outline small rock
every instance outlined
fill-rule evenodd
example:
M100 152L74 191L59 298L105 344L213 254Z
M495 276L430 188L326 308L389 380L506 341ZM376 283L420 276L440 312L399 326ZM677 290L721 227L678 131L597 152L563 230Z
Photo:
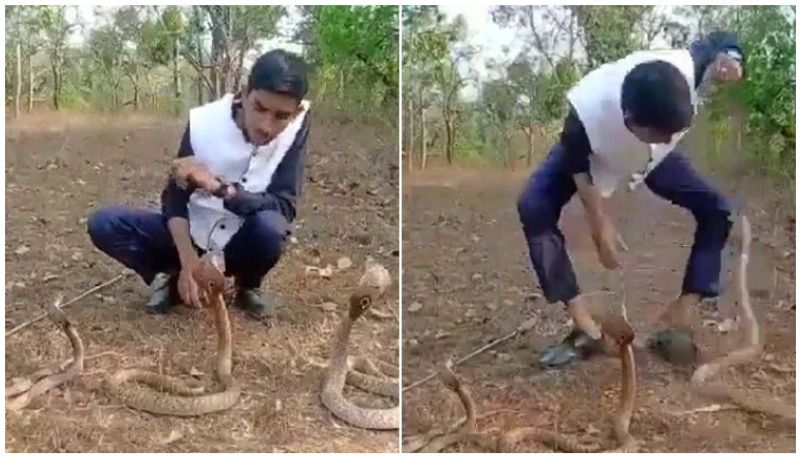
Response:
M443 339L451 335L451 333L442 330L438 330L434 338L437 340Z
M409 339L408 342L409 346L413 348L413 347L417 347L419 344L418 340L416 339Z
M475 281L482 279L483 275L479 273L474 273L471 278L474 282Z
M491 311L495 311L497 309L497 305L494 303L487 303L486 306L487 309Z
M409 313L413 313L417 312L422 309L422 305L420 302L416 301L410 304L408 310Z
M337 264L337 268L341 270L346 269L352 266L352 260L347 257L342 257L338 259Z
M465 317L470 318L472 318L476 316L476 311L473 309L468 309L465 314Z
M338 307L337 303L333 302L326 302L321 305L321 307L324 311L331 312L335 311Z
M24 245L22 245L13 252L18 255L23 255L29 252L30 250L30 248Z
M465 320L460 317L459 317L455 319L455 323L460 325L461 323L462 325L464 321Z
M506 363L510 362L512 358L509 354L505 353L498 353L497 355L497 359L501 362Z
M113 305L117 303L117 299L111 296L104 296L106 295L102 296L102 301L109 304Z
M298 244L298 239L296 237L292 236L291 236L289 240L291 244Z

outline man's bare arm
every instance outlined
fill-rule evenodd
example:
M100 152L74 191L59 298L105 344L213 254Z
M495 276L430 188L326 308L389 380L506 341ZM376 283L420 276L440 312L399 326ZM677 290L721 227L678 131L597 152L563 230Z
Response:
M598 188L592 182L590 175L586 173L573 174L577 189L577 192L585 210L590 224L593 231L599 231L602 223L607 221L607 217L602 196Z
M198 257L191 240L188 220L182 217L173 217L168 220L168 228L177 249L179 256L180 262L183 267L190 266Z

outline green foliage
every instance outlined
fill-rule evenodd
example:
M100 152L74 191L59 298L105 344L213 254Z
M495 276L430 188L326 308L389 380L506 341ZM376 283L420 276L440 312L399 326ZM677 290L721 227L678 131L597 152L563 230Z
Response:
M736 32L747 57L747 74L744 82L730 87L716 90L709 103L711 131L725 130L717 124L728 124L732 108L743 110L745 118L744 147L749 160L754 167L782 179L794 181L796 136L795 107L795 17L794 8L779 6L739 6L722 8L715 11L701 10L703 26L709 31L722 28ZM713 28L705 17L713 17L715 21ZM716 135L722 139L726 135Z
M336 96L344 102L363 108L372 105L396 106L398 94L397 8L392 6L328 6L322 7L308 7L307 12L308 25L305 34L309 40L307 56L317 69L316 80L319 85L315 92L322 97Z
M634 50L633 34L637 24L652 6L574 6L573 8L583 31L583 42L586 53L589 68L594 68L602 64L622 58Z

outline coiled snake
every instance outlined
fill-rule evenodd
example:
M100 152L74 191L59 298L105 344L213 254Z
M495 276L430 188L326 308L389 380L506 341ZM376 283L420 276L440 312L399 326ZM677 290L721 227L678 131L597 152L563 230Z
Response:
M214 375L224 388L219 392L201 395L202 389L186 385L168 376L137 369L123 369L105 379L104 386L110 394L131 408L157 414L179 416L197 416L227 410L235 405L241 394L241 385L232 375L232 338L229 318L224 297L225 289L225 278L223 272L211 261L210 256L204 256L192 272L200 290L202 303L211 311L217 332L218 342ZM132 382L139 382L169 392L173 395L143 388Z
M600 445L584 444L573 437L534 427L522 427L513 429L488 439L476 433L476 407L471 397L461 382L455 376L450 365L446 365L445 370L440 372L440 377L444 385L457 394L466 412L466 419L455 427L454 431L431 433L407 437L405 441L404 452L439 452L452 445L464 440L470 440L495 452L511 452L514 445L524 440L535 440L563 451L572 452L599 452L604 448ZM632 345L634 338L633 329L622 316L613 315L605 317L602 323L602 330L605 343L610 347L616 349L621 360L622 370L622 388L619 406L613 420L613 430L619 446L607 452L637 452L638 444L628 431L632 417L636 389L635 366Z
M776 415L794 429L796 414L795 408L787 402L752 391L745 391L717 383L709 383L708 379L714 376L725 368L750 362L761 354L763 346L760 336L759 326L751 305L747 279L747 272L752 234L750 223L746 216L742 215L738 220L739 224L738 236L732 237L739 250L739 260L737 265L736 278L737 293L742 310L742 320L745 336L745 345L741 348L732 351L725 355L697 367L691 378L691 385L694 390L704 396L719 401L729 401L748 411Z
M369 429L392 430L399 428L400 416L399 406L383 409L373 409L360 407L344 397L343 390L346 382L351 382L352 373L349 369L347 351L348 341L354 322L373 304L373 300L379 295L374 288L361 286L351 295L348 312L337 329L334 337L330 360L322 387L321 398L323 405L331 411L334 415L353 426ZM398 384L390 381L388 390L394 389L395 395L398 391Z
M205 255L192 273L201 291L201 300L211 311L217 332L218 342L214 375L223 387L223 391L204 395L202 387L189 386L171 377L138 369L124 369L104 378L103 387L110 395L129 407L155 414L181 416L196 416L226 410L234 406L241 393L240 383L231 375L232 344L231 329L224 297L225 278L220 269ZM8 388L6 392L7 402L7 409L18 410L27 405L33 398L82 374L85 357L83 343L75 327L59 308L58 301L47 310L50 318L67 334L74 355L65 368L40 370L32 376L36 383L21 382ZM164 390L161 392L147 389L135 383L142 383Z

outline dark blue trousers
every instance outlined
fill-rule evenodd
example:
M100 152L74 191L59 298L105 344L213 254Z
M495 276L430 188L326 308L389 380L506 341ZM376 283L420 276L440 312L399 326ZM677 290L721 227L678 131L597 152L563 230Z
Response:
M562 146L558 144L553 147L545 160L531 176L518 201L518 211L533 266L545 296L549 302L567 302L580 293L573 267L566 251L564 236L557 226L563 206L567 204L577 190ZM728 201L695 171L684 155L678 150L673 150L644 180L649 189L657 195L691 212L696 220L696 230L682 285L682 293L696 293L704 297L717 297L720 291L721 257L732 223L729 217L732 210Z
M181 269L178 253L168 228L166 217L159 212L123 207L107 207L98 210L91 215L87 224L88 232L93 243L100 250L127 267L134 270L148 285L158 272L175 273ZM282 247L288 232L288 223L281 213L273 211L262 211L246 218L242 226L225 247L226 275L237 277L244 288L258 288L262 279L277 263L282 253Z

